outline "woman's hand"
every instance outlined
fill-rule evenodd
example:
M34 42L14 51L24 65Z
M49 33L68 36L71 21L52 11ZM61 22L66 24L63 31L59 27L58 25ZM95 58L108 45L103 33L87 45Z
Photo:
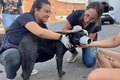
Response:
M82 28L82 27L78 25L76 27L75 25L71 31L73 32L77 32L83 29Z
M117 60L112 58L110 61L112 67L115 68L120 68L120 62Z
M70 48L74 46L70 43L69 38L69 37L65 35L61 35L60 40L64 45L66 48Z
M81 44L76 46L79 48L85 48L89 46L86 44Z

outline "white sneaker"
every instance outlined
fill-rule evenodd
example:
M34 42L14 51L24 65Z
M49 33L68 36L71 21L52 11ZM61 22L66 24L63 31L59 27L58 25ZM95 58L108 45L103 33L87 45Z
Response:
M78 51L77 54L72 54L67 58L67 62L72 63L73 61L74 63L77 58L78 53Z
M38 74L39 71L35 69L34 68L31 74L32 75Z

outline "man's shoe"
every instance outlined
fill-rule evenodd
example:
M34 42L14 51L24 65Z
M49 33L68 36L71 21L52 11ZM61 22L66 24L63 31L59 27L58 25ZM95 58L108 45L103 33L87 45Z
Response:
M34 68L31 74L32 75L38 74L39 71L35 69Z
M67 62L72 63L73 61L74 63L77 58L78 52L77 52L73 54L72 54L67 58Z

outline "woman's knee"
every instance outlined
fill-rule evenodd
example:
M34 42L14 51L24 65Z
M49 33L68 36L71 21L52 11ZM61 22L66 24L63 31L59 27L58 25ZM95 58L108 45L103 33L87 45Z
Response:
M98 69L93 70L89 75L88 74L87 80L99 80L100 78L101 69L100 68Z
M20 54L17 49L9 49L11 50L7 51L7 53L4 59L5 62L11 64L15 65L20 64L21 58Z
M92 53L91 48L87 48L83 49L82 59L84 64L88 67L93 67L96 63L96 53Z
M93 71L88 75L87 80L96 80L95 77L96 77L94 73L94 71Z
M90 68L96 65L96 58L94 58L96 57L92 58L92 60L83 60L83 62L86 66Z

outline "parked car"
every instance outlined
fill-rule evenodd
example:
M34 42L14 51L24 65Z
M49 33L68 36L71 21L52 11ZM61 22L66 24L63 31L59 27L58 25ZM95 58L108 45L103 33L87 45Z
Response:
M110 10L107 12L103 12L102 16L101 17L101 23L104 24L104 22L109 22L110 24L114 24L115 17L114 12L114 8L111 6L110 5L108 9Z

